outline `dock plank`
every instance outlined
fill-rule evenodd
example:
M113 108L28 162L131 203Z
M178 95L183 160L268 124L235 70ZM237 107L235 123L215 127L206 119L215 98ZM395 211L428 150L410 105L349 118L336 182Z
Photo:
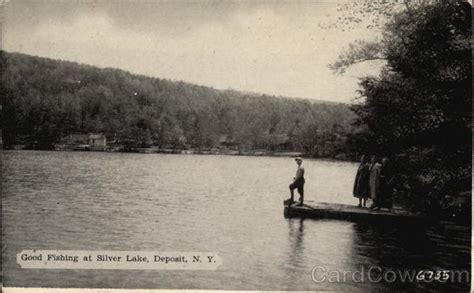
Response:
M357 222L390 223L406 223L408 224L424 222L426 219L420 215L415 214L400 208L394 208L389 211L383 209L379 211L375 211L371 209L352 205L321 202L316 202L308 201L302 206L298 206L296 202L289 206L285 201L284 204L284 216L290 218L334 219Z

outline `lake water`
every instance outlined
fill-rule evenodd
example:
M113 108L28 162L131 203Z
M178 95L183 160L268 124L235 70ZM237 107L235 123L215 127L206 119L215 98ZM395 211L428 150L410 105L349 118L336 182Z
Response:
M470 228L453 225L434 226L424 229L413 227L391 227L332 220L305 220L284 218L282 202L288 195L288 185L293 177L296 165L291 158L107 153L76 152L5 151L3 155L2 173L3 193L3 269L5 286L139 288L283 290L345 290L367 292L390 290L435 288L439 286L459 290L469 290L466 284L451 283L445 284L417 282L354 282L350 280L315 282L311 276L314 266L322 266L328 271L351 271L367 269L372 265L385 269L404 269L449 270L470 268ZM218 252L224 263L215 271L187 271L49 270L21 269L16 263L16 254L25 249L98 250L177 251ZM305 159L306 179L305 192L308 200L353 204L357 203L350 193L357 164Z

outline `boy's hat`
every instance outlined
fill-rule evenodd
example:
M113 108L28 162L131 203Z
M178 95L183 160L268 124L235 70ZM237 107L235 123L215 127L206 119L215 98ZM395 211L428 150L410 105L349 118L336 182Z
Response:
M296 156L295 161L302 161L302 158L301 157L297 157Z

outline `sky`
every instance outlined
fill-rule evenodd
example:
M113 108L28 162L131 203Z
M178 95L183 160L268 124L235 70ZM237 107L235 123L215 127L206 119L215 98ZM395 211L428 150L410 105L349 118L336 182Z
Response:
M272 95L351 103L356 95L359 77L377 74L380 65L362 64L354 66L343 76L336 76L327 66L356 39L374 39L380 32L362 28L348 31L341 28L323 29L319 25L335 21L340 15L336 1L272 2L230 2L202 1L198 2L152 1L107 1L30 1L16 0L5 3L2 31L2 47L6 51L77 62L102 67L120 68L135 73L173 80L179 80L221 89L228 89Z

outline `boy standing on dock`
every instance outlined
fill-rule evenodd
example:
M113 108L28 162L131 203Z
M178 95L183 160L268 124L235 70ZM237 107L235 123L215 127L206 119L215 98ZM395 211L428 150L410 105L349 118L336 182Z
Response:
M302 158L300 157L295 158L295 159L297 166L296 174L294 178L292 183L289 185L290 193L289 205L291 205L294 201L294 189L298 189L297 190L300 196L298 205L303 205L304 195L304 186L305 182L304 175L304 168L300 165L302 165Z

